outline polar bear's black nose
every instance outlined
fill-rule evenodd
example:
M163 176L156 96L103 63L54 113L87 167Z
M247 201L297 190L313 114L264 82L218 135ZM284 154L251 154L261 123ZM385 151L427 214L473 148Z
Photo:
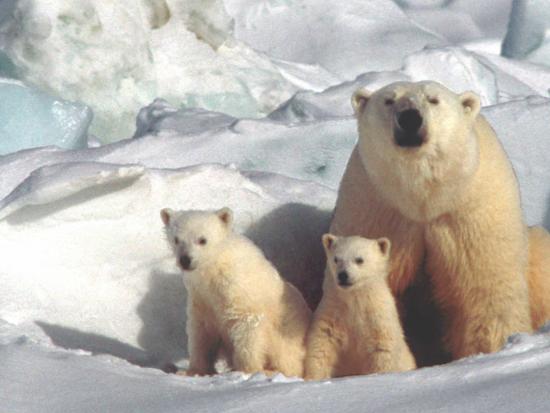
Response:
M187 255L183 255L179 257L179 262L181 266L184 270L189 270L191 266L191 260L189 256Z
M412 134L417 132L420 128L422 124L423 119L420 113L417 109L408 109L403 111L396 114L396 118L398 126L405 132Z
M425 130L422 129L423 119L420 113L417 109L406 109L395 114L394 138L397 145L403 147L418 147L426 142L426 135Z
M343 271L338 273L338 281L341 286L346 286L350 285L349 280L349 276L347 272L345 271Z

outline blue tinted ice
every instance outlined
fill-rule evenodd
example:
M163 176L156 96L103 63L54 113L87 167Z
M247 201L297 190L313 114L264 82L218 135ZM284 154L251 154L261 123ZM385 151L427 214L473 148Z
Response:
M62 148L73 149L86 147L88 127L92 119L92 110L83 104L57 99L45 93L26 86L19 82L0 78L0 154L5 154L32 147L54 145Z

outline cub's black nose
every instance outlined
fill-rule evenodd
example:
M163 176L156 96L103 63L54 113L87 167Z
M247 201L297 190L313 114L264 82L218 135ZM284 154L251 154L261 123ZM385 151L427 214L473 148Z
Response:
M420 128L422 124L423 119L420 113L417 109L408 109L403 111L396 114L396 118L398 126L405 132L409 134L413 134L417 132Z
M191 265L191 260L189 256L187 255L183 255L179 257L179 262L181 266L184 270L189 270Z
M345 271L341 271L343 272L339 272L337 276L338 276L338 281L341 286L345 286L349 285L349 276L347 272Z

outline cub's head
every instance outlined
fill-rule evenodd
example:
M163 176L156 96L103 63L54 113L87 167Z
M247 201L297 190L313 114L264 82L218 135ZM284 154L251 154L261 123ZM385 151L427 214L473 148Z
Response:
M323 234L322 241L327 257L327 266L336 286L345 290L366 284L374 280L385 280L387 276L391 244L388 238L370 239L356 236L346 237L341 237L330 234Z
M161 210L161 218L164 224L168 240L175 252L178 264L183 271L193 271L209 258L209 254L221 242L225 240L232 231L233 214L229 208L223 208L217 211L212 212L206 211L176 211L166 208Z

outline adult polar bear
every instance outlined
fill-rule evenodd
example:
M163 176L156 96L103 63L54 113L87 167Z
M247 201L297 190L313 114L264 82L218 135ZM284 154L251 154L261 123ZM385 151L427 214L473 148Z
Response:
M550 317L550 305L545 303L550 295L550 236L542 229L528 230L523 222L517 181L510 163L493 130L481 114L479 98L471 91L458 95L435 82L396 82L374 93L361 89L354 94L352 102L358 121L359 141L351 156L342 179L330 231L338 235L359 235L370 238L389 237L393 246L388 283L406 315L405 291L426 273L430 288L430 293L443 317L443 340L453 359L481 352L491 352L499 350L509 335L536 327ZM529 238L532 243L529 257Z

